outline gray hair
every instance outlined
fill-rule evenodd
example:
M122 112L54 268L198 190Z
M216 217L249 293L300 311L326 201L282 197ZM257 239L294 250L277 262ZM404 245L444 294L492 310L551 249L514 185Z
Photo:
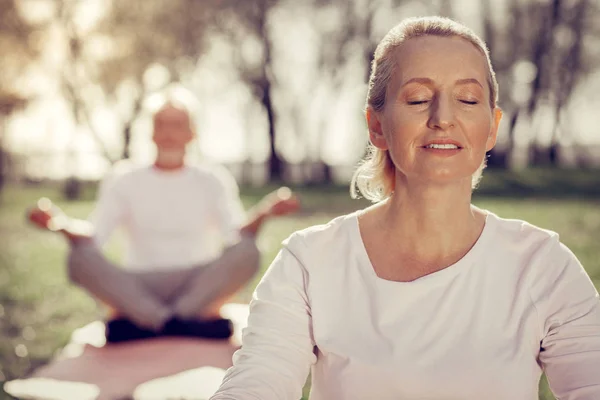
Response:
M166 107L169 106L185 111L189 117L192 130L196 131L197 116L196 114L199 109L199 103L197 97L188 89L178 84L173 84L158 92L152 94L147 97L144 102L144 108L153 116Z
M486 58L488 69L488 83L490 90L489 102L492 109L496 107L498 95L498 85L486 45L472 30L461 24L450 19L442 17L420 17L406 19L390 30L377 46L372 64L365 109L370 108L375 111L382 111L385 105L387 88L395 69L396 65L393 55L394 50L409 39L422 36L459 37L473 44ZM395 178L395 167L387 150L381 150L369 143L366 155L359 165L352 178L350 190L352 198L358 198L359 194L374 202L380 201L390 196L394 192ZM473 190L481 180L482 172L486 165L484 160L471 179Z

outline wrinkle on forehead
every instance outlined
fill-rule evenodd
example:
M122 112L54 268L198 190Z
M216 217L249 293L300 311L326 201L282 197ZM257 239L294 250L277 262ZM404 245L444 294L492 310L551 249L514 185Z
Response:
M480 83L488 82L489 72L485 55L471 43L459 37L441 37L429 35L408 40L396 48L394 56L395 66L390 89L396 90L406 81L415 77L428 78L438 83L450 83L463 79L477 79ZM486 85L485 89L488 95L491 88Z

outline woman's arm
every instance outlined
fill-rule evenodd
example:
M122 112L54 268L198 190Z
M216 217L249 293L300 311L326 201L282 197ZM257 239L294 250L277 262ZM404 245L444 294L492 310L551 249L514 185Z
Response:
M210 400L298 400L302 395L302 390L311 365L317 360L313 352L314 342L312 335L311 312L306 290L307 286L308 274L305 268L288 248L284 247L277 256L255 291L250 307L248 326L244 331L242 348L235 353L233 358L234 366L228 370L220 388Z
M557 242L547 258L548 262L532 294L533 299L541 319L542 338L539 360L547 376L551 389L557 398L572 400L587 400L600 399L600 301L596 290L588 275L572 252L562 244Z

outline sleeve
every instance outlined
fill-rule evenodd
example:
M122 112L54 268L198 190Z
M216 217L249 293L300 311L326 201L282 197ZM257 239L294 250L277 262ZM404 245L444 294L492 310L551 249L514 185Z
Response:
M214 194L217 221L219 232L225 242L228 244L235 242L239 237L239 231L246 219L245 211L240 199L239 188L235 179L226 169L221 167L215 170L215 175L217 182L217 187Z
M600 399L600 304L598 293L586 272L574 254L556 239L548 256L543 273L533 286L532 299L540 317L540 326L542 333L539 361L547 376L551 390L559 400L585 400Z
M101 183L98 190L98 196L95 208L89 218L94 227L94 241L98 247L104 246L116 228L123 223L126 213L126 204L119 190L118 179L113 175L108 175Z
M299 261L289 249L284 247L277 256L255 291L250 307L248 327L244 329L241 349L236 352L233 358L234 366L228 370L219 389L210 400L299 400L302 396L302 390L312 364L316 362L312 333L311 312L306 290L308 277L307 272Z

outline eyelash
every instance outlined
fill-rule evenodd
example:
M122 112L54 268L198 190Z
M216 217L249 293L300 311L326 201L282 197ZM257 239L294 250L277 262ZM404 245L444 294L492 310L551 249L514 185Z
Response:
M424 104L429 102L429 100L422 100L418 101L409 101L408 104L411 105L419 105ZM468 105L474 105L478 104L478 101L472 101L462 100L458 100L462 103Z

